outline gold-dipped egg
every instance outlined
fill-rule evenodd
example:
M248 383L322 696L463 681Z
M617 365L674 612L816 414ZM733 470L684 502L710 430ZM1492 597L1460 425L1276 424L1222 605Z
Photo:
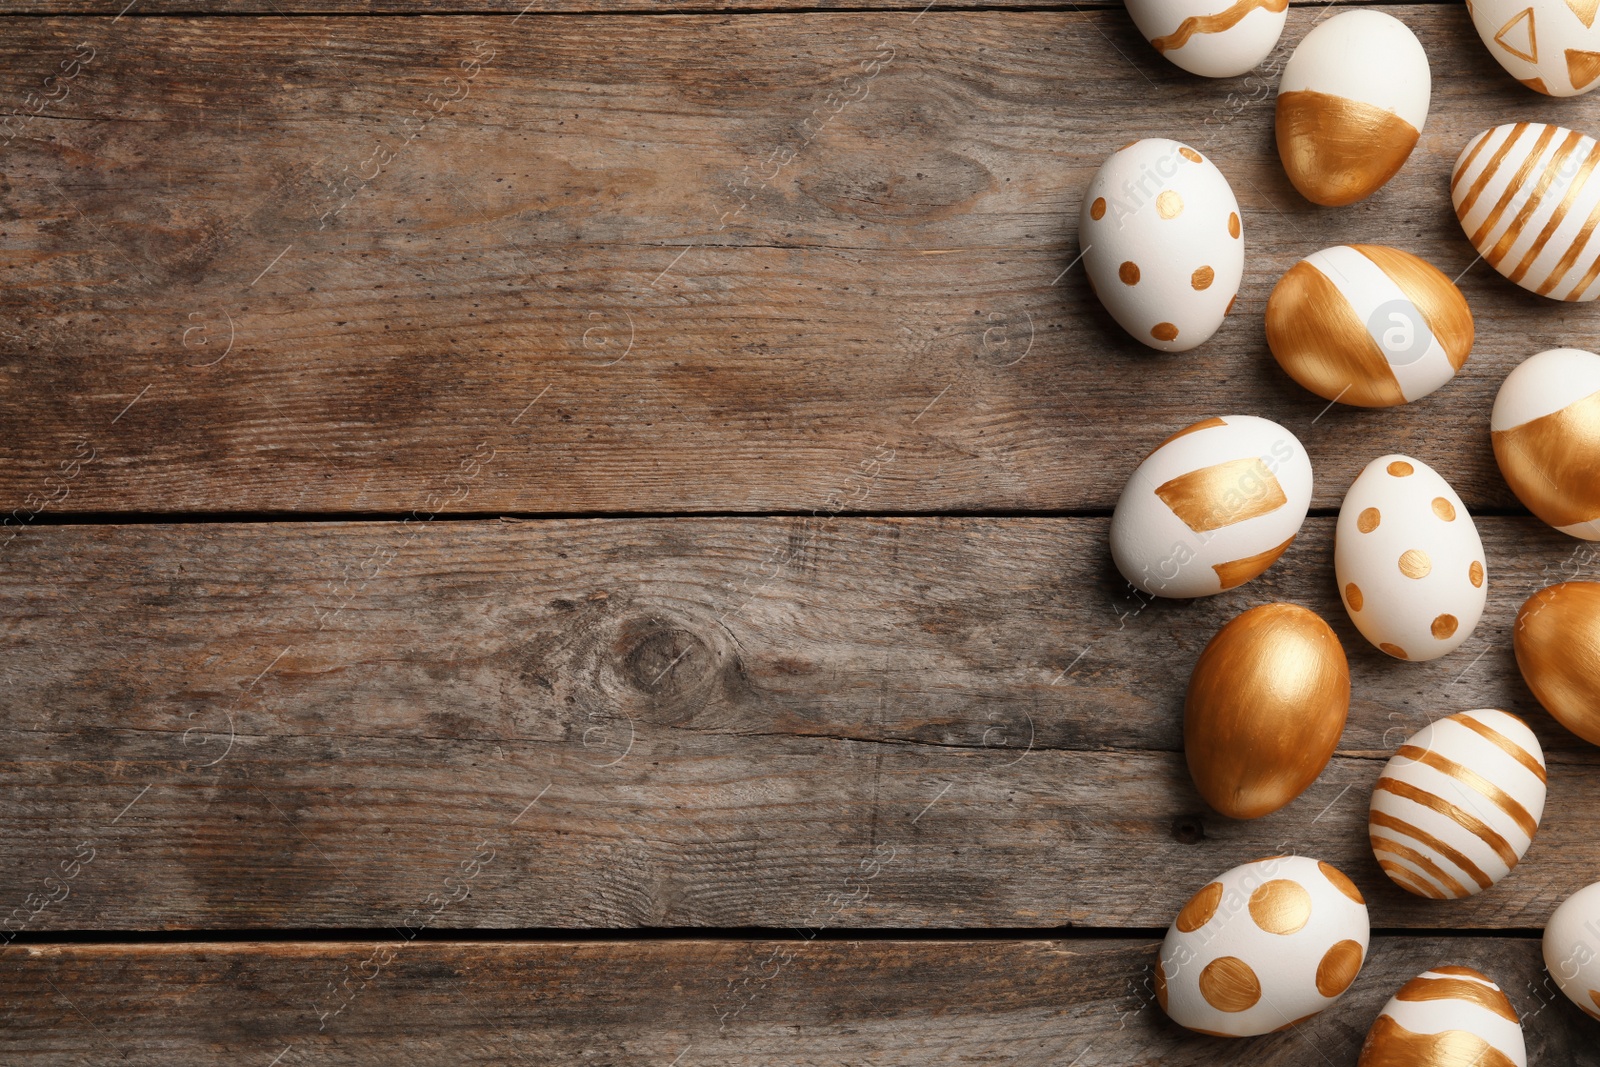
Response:
M1545 522L1564 533L1587 540L1600 540L1600 355L1579 349L1555 349L1541 352L1524 361L1507 376L1498 393L1491 417L1491 440L1501 472L1519 500Z
M1277 283L1266 306L1265 323L1268 345L1279 364L1299 384L1327 400L1365 407L1398 406L1425 396L1448 382L1468 359L1475 335L1467 300L1449 278L1427 262L1402 250L1376 245L1342 245L1323 249L1296 263Z
M1317 614L1295 604L1275 603L1254 607L1225 624L1203 651L1192 672L1185 706L1184 737L1186 760L1198 792L1214 809L1232 818L1251 820L1287 805L1315 780L1332 756L1346 721L1351 693L1347 658L1334 632Z
M1385 1005L1369 1031L1360 1054L1358 1067L1528 1067L1526 1044L1517 1013L1500 987L1482 973L1467 966L1437 966L1408 981Z
M1372 194L1398 172L1416 145L1425 122L1431 95L1431 79L1426 54L1413 33L1399 20L1377 11L1358 9L1344 12L1319 24L1308 33L1285 64L1276 104L1276 143L1285 171L1295 188L1310 201L1329 207L1349 204Z
M1520 609L1514 630L1514 651L1522 676L1541 705L1568 730L1588 741L1600 746L1600 582L1571 581L1549 586L1530 597Z

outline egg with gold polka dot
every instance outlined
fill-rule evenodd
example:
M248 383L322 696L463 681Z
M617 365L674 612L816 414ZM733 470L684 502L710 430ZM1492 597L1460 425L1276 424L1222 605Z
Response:
M1371 644L1398 660L1433 661L1457 648L1469 638L1483 614L1487 593L1486 557L1478 531L1463 502L1442 476L1418 459L1398 454L1383 456L1369 463L1346 492L1335 528L1335 575L1342 600L1356 627Z
M1382 1008L1363 1045L1357 1067L1528 1067L1526 1044L1517 1012L1501 988L1483 973L1466 966L1441 964L1408 981Z
M1600 881L1572 893L1554 912L1546 925L1542 941L1543 956L1547 970L1563 993L1586 1014L1600 1021Z
M1546 796L1546 764L1538 740L1522 719L1499 709L1477 709L1441 717L1407 739L1387 763L1375 787L1369 809L1369 842L1379 866L1396 885L1415 895L1431 899L1459 899L1478 894L1506 877L1528 851L1543 813Z
M1365 959L1371 930L1363 894L1347 876L1330 864L1302 856L1277 856L1239 865L1198 890L1180 910L1160 949L1155 975L1155 995L1160 1006L1176 1023L1197 1032L1219 1036L1253 1036L1284 1029L1327 1008L1353 983Z
M1081 255L1090 286L1113 318L1139 342L1165 352L1187 351L1203 343L1215 333L1236 299L1244 262L1242 223L1238 203L1226 178L1211 160L1190 146L1163 137L1137 140L1109 156L1096 173L1083 200L1079 233Z

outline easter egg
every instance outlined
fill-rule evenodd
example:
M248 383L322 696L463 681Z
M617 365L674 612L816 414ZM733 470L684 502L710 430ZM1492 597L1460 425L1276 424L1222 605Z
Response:
M1411 736L1387 763L1371 798L1368 839L1379 864L1393 882L1411 893L1432 899L1457 899L1478 894L1508 875L1527 851L1542 816L1546 792L1546 769L1541 746L1522 719L1498 709L1465 711L1439 719Z
M1370 932L1366 903L1356 886L1334 866L1302 856L1280 856L1238 865L1199 890L1184 906L1168 931L1160 951L1155 976L1156 1001L1175 1022L1193 1031L1220 1036L1253 1036L1284 1028L1315 1014L1332 1004L1354 981L1365 958Z
M1312 470L1303 446L1291 432L1276 423L1252 415L1202 419L1166 439L1135 469L1115 507L1110 530L1110 547L1117 568L1132 585L1147 594L1178 598L1208 595L1241 585L1265 571L1287 548L1304 522L1312 493Z
M1564 301L1589 301L1600 295L1600 241L1589 240L1600 218L1600 180L1593 176L1600 148L1592 137L1555 125L1520 121L1495 127L1472 138L1455 161L1451 179L1451 194L1457 218L1473 246L1498 273L1533 293Z
M1483 613L1487 592L1485 556L1479 534L1461 499L1443 478L1421 461L1402 455L1386 455L1370 462L1349 488L1342 503L1335 530L1335 575L1344 603L1359 632L1372 644L1397 659L1423 661L1435 659L1459 647L1472 633Z
M1524 85L1548 96L1563 97L1585 93L1600 83L1600 28L1595 25L1598 6L1591 0L1472 0L1468 7L1475 28L1491 54L1505 70Z
M1288 804L1316 779L1331 758L1343 730L1349 706L1350 682L1347 660L1335 633L1317 614L1295 604L1276 603L1257 606L1229 621L1209 642L1193 669L1188 689L1184 721L1184 753L1197 790L1212 807L1231 818L1248 819L1265 815Z
M1587 741L1600 746L1600 582L1572 581L1549 586L1530 596L1518 613L1513 638L1515 655L1521 674L1539 703L1564 727Z
M1265 320L1267 341L1276 360L1297 383L1325 399L1366 407L1397 406L1426 396L1450 380L1469 357L1475 330L1467 301L1450 279L1425 261L1401 250L1375 245L1343 245L1324 249L1298 262L1279 280L1268 301Z
M1418 141L1426 120L1431 94L1431 77L1426 54L1413 33L1400 20L1376 10L1351 9L1316 25L1299 44L1284 67L1276 104L1276 143L1288 179L1306 199L1324 206L1342 206L1368 197L1399 171Z
M1525 1040L1517 1014L1502 989L1480 972L1464 966L1438 966L1408 981L1384 1006L1364 1041L1357 1067L1527 1067Z
M1491 436L1496 459L1507 482L1520 501L1544 521L1564 533L1587 540L1600 540L1600 355L1577 349L1553 349L1536 354L1512 370L1500 387L1491 416Z
M1134 142L1110 156L1097 171L1084 198L1079 229L1083 263L1092 288L1111 316L1139 342L1162 351L1176 352L1195 348L1213 335L1232 306L1243 272L1242 225L1237 200L1221 171L1198 151L1175 140L1152 138Z
M1546 969L1564 994L1590 1016L1600 1020L1600 881L1572 894L1553 913L1545 928L1542 945Z
M1142 35L1168 60L1192 73L1215 78L1240 76L1258 65L1273 50L1285 25L1288 0L1126 0L1127 10Z

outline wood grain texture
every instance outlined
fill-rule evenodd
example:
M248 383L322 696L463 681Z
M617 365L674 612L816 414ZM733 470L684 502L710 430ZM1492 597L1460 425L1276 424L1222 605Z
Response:
M18 105L83 44L94 56L0 152L0 235L9 283L0 295L0 503L21 512L141 510L586 512L796 510L1108 509L1142 451L1193 419L1220 413L1268 414L1302 436L1318 466L1317 505L1332 507L1367 457L1399 449L1437 464L1472 507L1514 505L1494 466L1485 426L1496 386L1512 365L1542 347L1593 344L1591 308L1541 301L1476 263L1444 192L1451 160L1476 131L1547 106L1495 66L1459 5L1396 7L1431 54L1435 105L1417 153L1387 189L1348 210L1315 209L1292 192L1271 146L1273 68L1324 9L1296 8L1269 73L1221 83L1190 77L1158 57L1119 10L1010 12L410 19L8 19L0 54L0 98ZM1080 192L1109 151L1148 134L1183 136L1219 161L1244 206L1248 260L1238 307L1219 335L1195 353L1161 357L1130 340L1104 315L1073 263ZM1478 320L1477 352L1455 383L1405 410L1328 410L1279 371L1265 348L1260 314L1275 279L1305 253L1350 240L1391 242L1460 277ZM493 449L494 461L464 496L439 492L462 463ZM858 467L882 448L896 456L864 494L842 492Z
M813 942L367 943L28 947L0 959L1 1057L17 1066L109 1062L136 1065L269 1063L292 1065L578 1063L691 1067L819 1064L1118 1065L1122 1067L1211 1067L1216 1064L1353 1067L1366 1030L1390 995L1421 970L1448 963L1478 967L1502 986L1522 1018L1531 1064L1600 1065L1590 1021L1555 991L1542 970L1537 942L1520 938L1375 938L1367 964L1349 992L1325 1012L1287 1032L1246 1040L1211 1039L1179 1029L1154 1005L1150 984L1155 942L1094 939L1016 942Z
M1600 751L1565 732L1537 707L1515 669L1508 631L1525 596L1553 580L1594 573L1600 558L1529 518L1482 519L1490 573L1486 618L1461 651L1429 664L1400 664L1364 644L1333 596L1330 519L1316 519L1264 578L1212 599L1144 603L1126 592L1107 559L1104 519L835 518L55 527L29 529L12 545L0 598L0 693L4 693L0 902L29 903L8 929L601 926L1165 926L1193 889L1235 863L1293 849L1336 863L1365 887L1378 927L1535 928L1600 866L1591 813L1600 809ZM1332 623L1351 657L1354 703L1338 756L1309 792L1276 815L1241 824L1208 812L1191 787L1181 753L1182 698L1192 664L1219 625L1249 605L1279 598L1306 604ZM1366 846L1366 802L1385 759L1410 734L1441 714L1489 705L1525 715L1551 761L1550 797L1540 834L1519 870L1489 893L1447 906L1411 898L1385 882ZM90 850L68 886L59 872Z

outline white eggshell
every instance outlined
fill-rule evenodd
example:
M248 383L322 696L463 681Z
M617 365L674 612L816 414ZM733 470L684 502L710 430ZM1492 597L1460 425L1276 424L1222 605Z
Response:
M1530 292L1564 301L1588 301L1600 296L1600 241L1592 240L1590 221L1600 205L1600 167L1596 167L1597 145L1593 137L1562 127L1532 121L1497 125L1471 139L1459 155L1452 171L1451 194L1456 214L1469 241L1496 271Z
M1600 26L1596 25L1597 6L1590 0L1473 0L1467 5L1477 32L1490 52L1506 71L1529 88L1550 96L1565 97L1587 92L1600 83Z
M1174 140L1154 138L1137 141L1107 158L1092 180L1083 201L1079 235L1086 272L1099 299L1123 328L1146 345L1165 351L1186 351L1204 342L1217 330L1237 294L1244 262L1241 218L1237 201L1222 171L1195 149Z
M1498 463L1512 490L1536 515L1563 533L1587 540L1600 540L1600 355L1583 350L1564 348L1540 352L1514 368L1501 385L1491 415L1491 436Z
M1435 721L1409 738L1387 764L1371 799L1368 839L1380 866L1399 887L1431 899L1458 899L1477 894L1505 877L1527 852L1543 811L1546 793L1545 762L1537 738L1520 718L1500 710L1484 709L1456 713Z
M1368 1033L1357 1067L1389 1067L1398 1063L1414 1067L1528 1066L1523 1032L1515 1010L1499 986L1480 972L1463 966L1440 966L1424 972L1407 983L1386 1003Z
M1389 14L1367 9L1355 9L1338 14L1316 25L1302 40L1284 67L1279 94L1307 90L1368 104L1396 114L1420 133L1424 128L1431 96L1431 76L1425 51L1409 27Z
M1280 856L1236 866L1194 895L1170 927L1160 951L1155 980L1157 1000L1174 1021L1190 1029L1220 1036L1254 1036L1283 1028L1326 1009L1354 981L1367 952L1370 929L1366 904L1355 884L1333 866L1306 857Z
M1116 505L1109 534L1114 561L1125 578L1141 591L1154 595L1181 598L1209 595L1244 583L1268 568L1292 541L1305 519L1312 492L1313 474L1307 454L1298 439L1283 426L1255 416L1227 416L1201 420L1164 441L1135 470Z
M1483 612L1488 591L1483 542L1462 500L1442 477L1421 461L1402 455L1387 455L1370 462L1350 487L1341 506L1335 533L1335 575L1343 601L1355 625L1369 642L1395 658L1417 661L1433 660L1456 649L1471 635Z
M1217 78L1238 76L1254 68L1270 53L1278 41L1286 21L1287 0L1252 0L1242 18L1234 19L1240 4L1231 0L1125 0L1128 12L1143 36L1170 61L1191 73Z
M1543 956L1547 970L1564 994L1592 1017L1600 1020L1600 881L1570 895L1556 910L1546 925L1543 941Z

